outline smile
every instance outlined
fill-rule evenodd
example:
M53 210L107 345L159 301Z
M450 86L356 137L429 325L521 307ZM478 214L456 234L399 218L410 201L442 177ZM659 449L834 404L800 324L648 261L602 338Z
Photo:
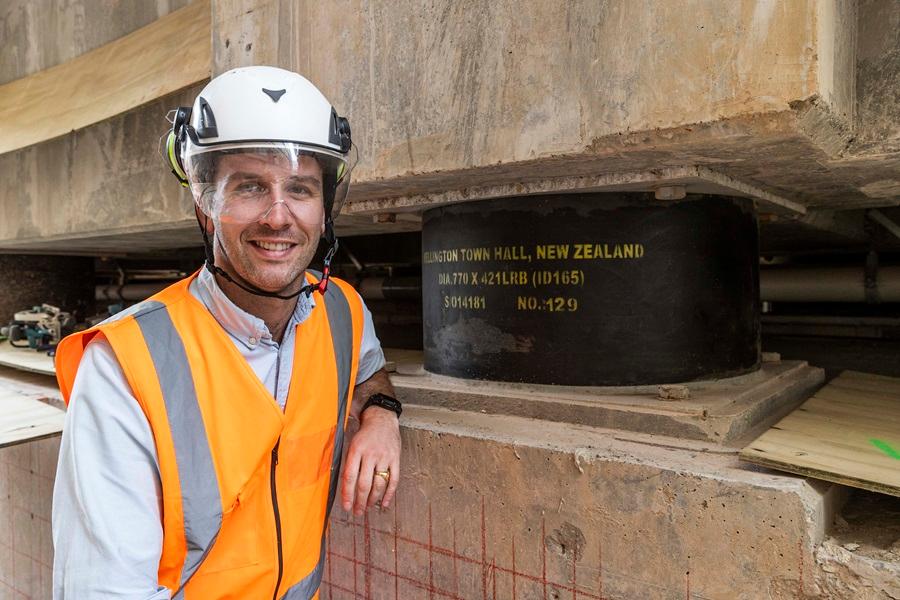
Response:
M287 250L296 245L296 244L288 242L274 242L256 241L252 241L251 243L265 250L272 251L283 251Z

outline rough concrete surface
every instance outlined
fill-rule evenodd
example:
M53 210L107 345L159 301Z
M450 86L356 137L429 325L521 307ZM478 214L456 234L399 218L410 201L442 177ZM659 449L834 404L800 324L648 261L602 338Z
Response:
M900 144L900 11L895 0L862 0L859 4L859 42L857 56L856 96L858 101L858 144L875 152L896 149Z
M897 204L900 199L900 147L896 143L897 28L891 28L900 8L890 0L855 3L844 0L770 2L699 0L663 4L652 0L556 3L481 0L464 4L349 0L324 4L303 0L218 0L212 3L213 72L256 62L298 69L320 86L350 120L361 153L347 214L422 209L449 191L475 200L484 186L521 185L523 195L537 183L573 177L703 166L750 186L811 207L844 209ZM73 252L91 247L84 237L108 234L113 223L117 234L173 232L169 247L183 246L190 226L189 205L156 160L156 142L166 127L160 116L177 103L161 101L62 138L0 157L0 215L0 245L48 249L72 238ZM72 0L56 18L49 0L43 4L13 3L4 22L13 41L3 73L18 76L27 72L17 57L41 68L115 36L102 19L88 20L83 1ZM181 4L161 1L139 10L113 3L133 26ZM361 233L416 228L416 223L365 224L362 218L349 231ZM65 53L41 49L40 43L72 47ZM33 39L53 38L60 27L62 42L37 42ZM24 176L25 191L15 189ZM22 36L22 30L46 35ZM816 228L821 219L803 225Z
M816 581L826 593L836 597L851 597L866 600L900 600L900 498L855 489L849 500L835 517L835 522L831 534L816 551L816 560L820 567Z
M787 109L788 102L816 93L814 4L801 0L785 5L747 2L725 3L704 0L689 3L623 2L575 2L562 6L544 2L483 1L463 6L450 4L424 5L412 0L388 4L350 1L342 13L341 30L355 34L350 45L328 27L294 33L307 42L298 59L307 61L310 75L341 102L341 108L363 123L359 138L370 159L361 165L363 179L388 178L399 175L514 162L569 153L589 146L593 140L628 131L663 129L679 125ZM332 8L309 8L312 22L328 22ZM329 66L336 59L347 68L338 72Z
M0 598L46 600L51 599L53 550L50 524L53 483L55 475L60 440L58 436L0 449Z
M831 517L830 486L814 486L797 477L772 474L739 464L733 455L619 440L610 431L503 416L412 407L404 415L404 476L395 510L352 520L338 510L333 521L323 598L521 598L719 598L724 599L791 598L815 596L813 551Z
M150 226L156 230L166 229L169 224L183 222L193 217L193 205L188 194L165 167L158 152L159 140L169 126L164 117L169 109L191 102L198 91L197 87L153 102L135 110L63 137L0 156L0 240L40 240L58 237L77 238L86 233L102 236L111 232ZM120 243L127 248L127 242L124 238Z
M322 597L334 600L455 598L460 599L664 599L895 598L874 591L891 590L897 562L884 552L875 555L870 546L887 544L871 531L880 526L861 527L854 513L844 508L846 530L826 532L844 497L844 488L760 469L736 461L733 451L715 451L703 444L658 436L621 437L621 432L496 415L408 406L403 418L403 477L395 508L354 519L335 508ZM48 599L52 556L49 520L53 477L59 445L59 437L0 449L0 597ZM51 396L46 377L2 370L0 376L20 382L25 390ZM863 549L846 550L848 539L863 543ZM881 510L882 519L891 519L892 512ZM819 546L828 533L836 537Z
M64 62L134 31L169 13L188 4L190 0L152 0L136 2L128 0L5 0L0 7L0 84L11 81Z
M702 0L688 3L618 2L569 3L563 8L540 2L481 2L456 8L442 4L345 2L339 10L302 3L271 0L250 11L251 2L221 2L214 14L214 46L241 39L216 57L213 72L256 61L275 62L308 74L356 124L353 132L363 151L355 200L435 193L479 184L689 164L718 164L725 172L819 205L865 203L868 196L857 188L878 192L881 203L897 195L888 156L868 165L855 161L840 172L829 162L846 160L852 140L857 22L856 4L842 0L722 3ZM870 88L889 83L882 71L870 77ZM269 18L276 13L281 20L277 32ZM297 24L285 33L285 22Z
M826 597L833 598L852 598L856 600L900 600L900 559L892 561L857 554L837 543L832 539L828 539L816 550L816 560L820 568L817 582Z
M581 387L508 383L468 380L431 374L419 369L415 375L395 374L392 378L399 399L404 402L476 412L512 415L559 422L602 427L731 445L752 438L810 396L824 381L824 372L803 362L765 363L759 371L746 375L713 381L689 382L683 385L690 393L690 399L679 401L659 399L659 386L605 387Z

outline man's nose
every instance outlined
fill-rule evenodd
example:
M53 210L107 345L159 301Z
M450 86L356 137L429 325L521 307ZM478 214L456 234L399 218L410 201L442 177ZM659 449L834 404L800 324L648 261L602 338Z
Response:
M287 195L276 189L270 193L272 203L259 220L260 223L266 225L272 229L284 229L290 227L294 220L294 217L287 203Z

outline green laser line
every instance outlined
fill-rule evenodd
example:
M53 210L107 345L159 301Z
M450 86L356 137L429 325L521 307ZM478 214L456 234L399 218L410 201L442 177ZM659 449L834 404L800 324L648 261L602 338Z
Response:
M877 439L870 439L870 442L880 450L893 459L900 460L900 451L895 449L885 442L881 440Z

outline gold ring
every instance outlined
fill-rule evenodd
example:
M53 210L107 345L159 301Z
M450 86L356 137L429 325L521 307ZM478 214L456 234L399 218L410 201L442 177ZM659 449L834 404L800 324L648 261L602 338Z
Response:
M390 482L390 475L391 477L390 469L386 469L388 470L380 471L376 470L374 473L375 476L383 478L386 482Z

